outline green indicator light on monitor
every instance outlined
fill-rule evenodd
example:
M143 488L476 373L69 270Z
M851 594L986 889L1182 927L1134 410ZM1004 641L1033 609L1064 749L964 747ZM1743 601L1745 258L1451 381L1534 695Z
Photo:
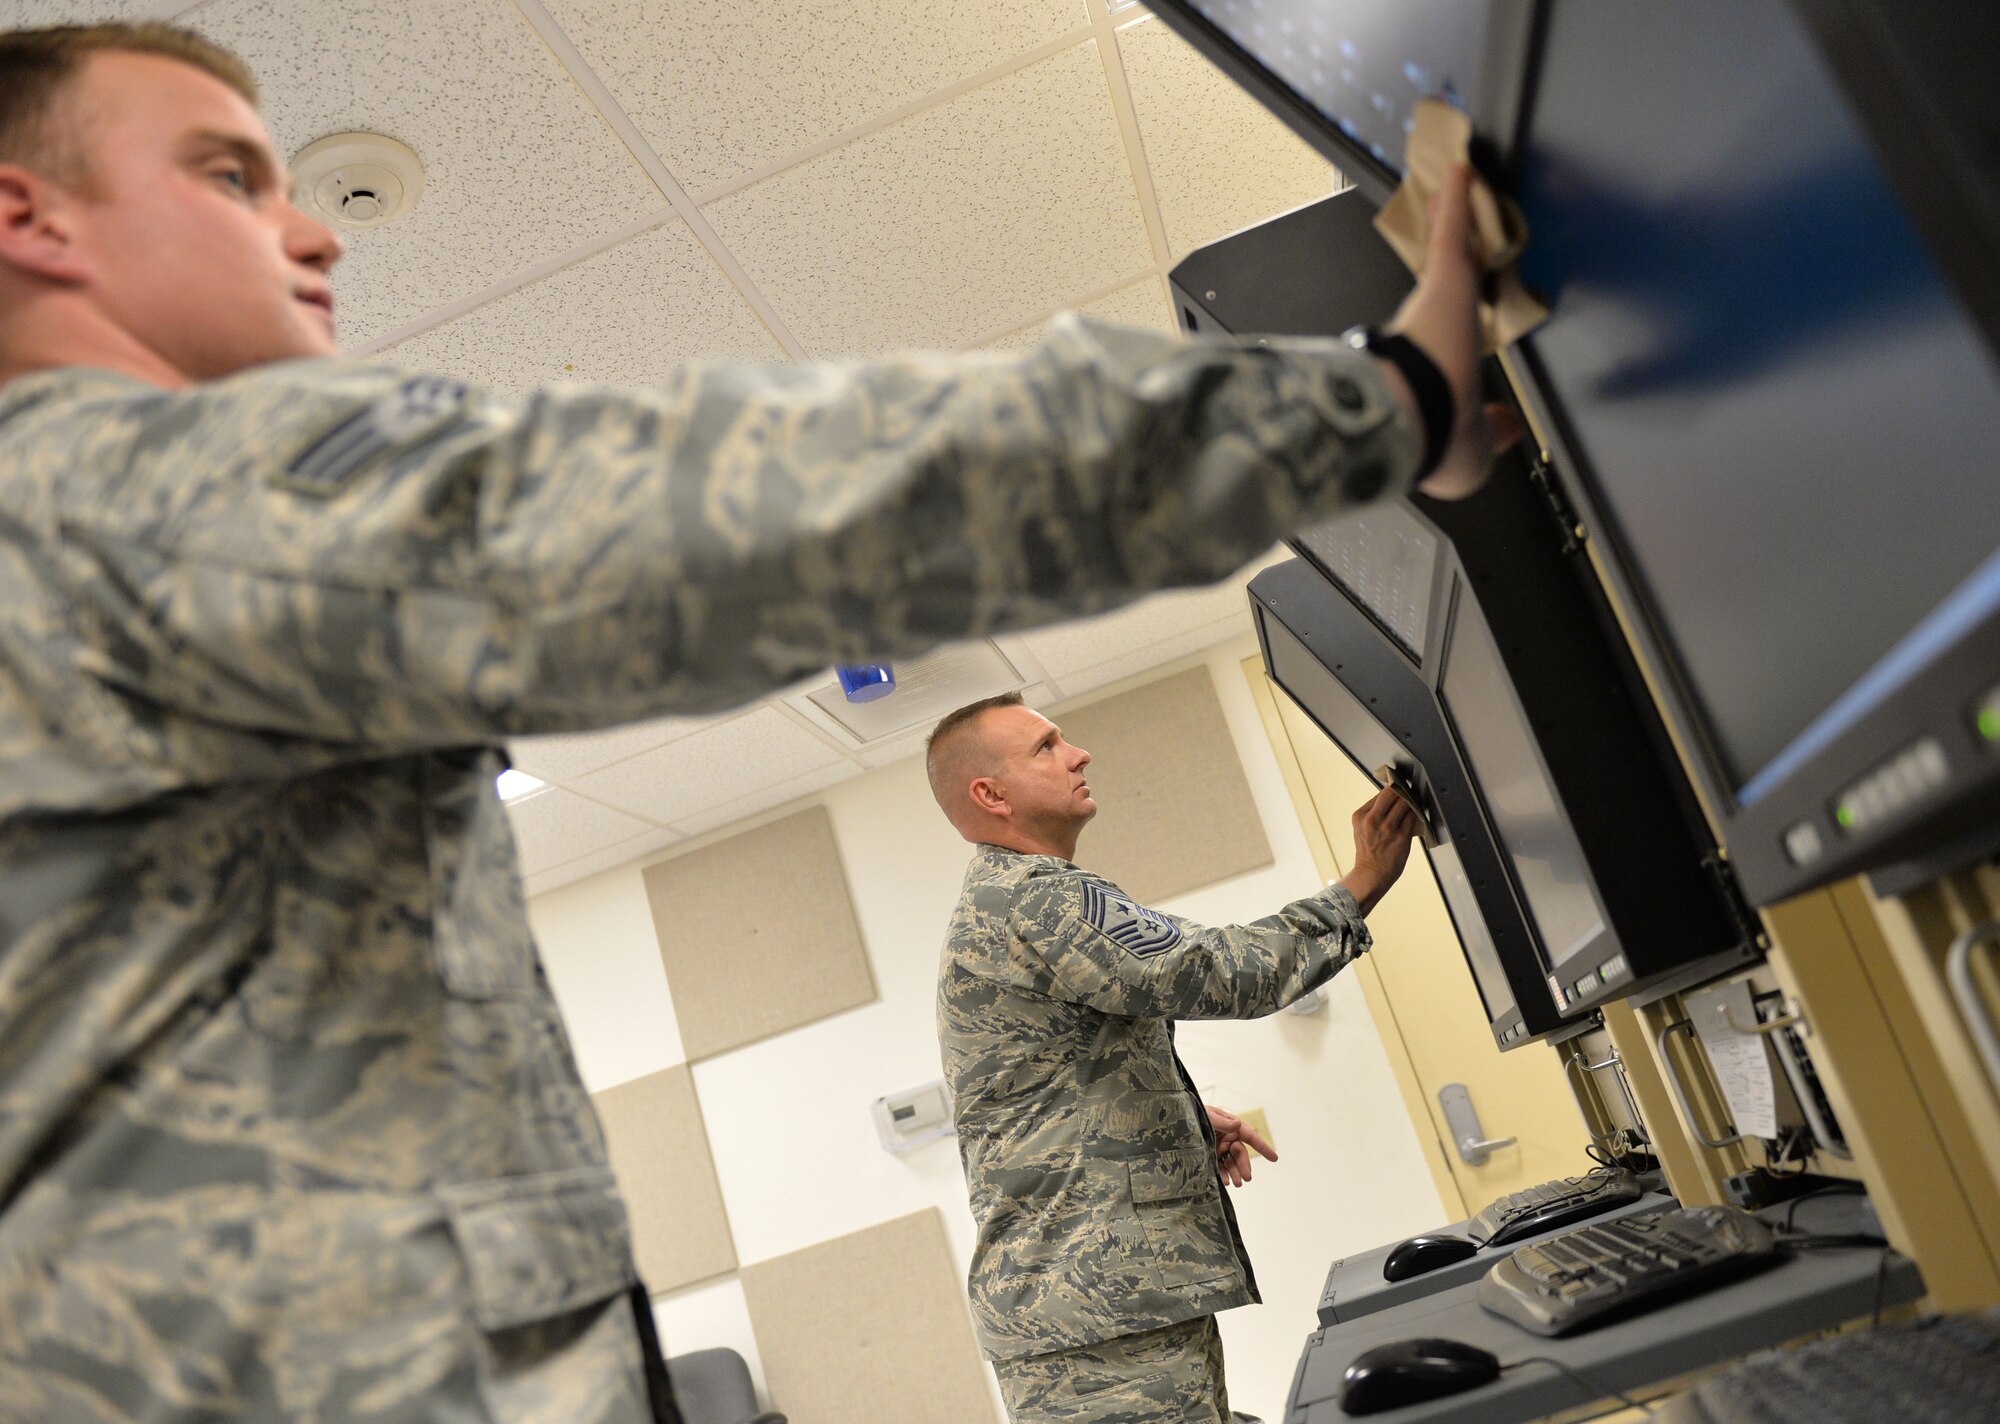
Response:
M1977 725L1983 737L1991 741L2000 741L2000 706L1989 706L1980 712Z
M1842 827L1851 829L1854 823L1855 817L1854 811L1851 805L1844 803L1836 809L1836 819Z

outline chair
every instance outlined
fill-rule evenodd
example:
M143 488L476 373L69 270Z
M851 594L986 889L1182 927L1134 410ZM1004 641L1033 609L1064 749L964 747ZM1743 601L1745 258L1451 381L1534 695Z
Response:
M736 1351L726 1348L711 1348L674 1356L666 1361L675 1399L686 1424L788 1424L784 1414L759 1411L748 1367Z

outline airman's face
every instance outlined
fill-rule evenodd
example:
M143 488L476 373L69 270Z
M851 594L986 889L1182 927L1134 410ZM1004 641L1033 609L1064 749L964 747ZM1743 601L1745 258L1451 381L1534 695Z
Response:
M988 712L983 730L988 746L998 754L999 777L1017 819L1027 825L1045 827L1080 826L1096 814L1098 808L1084 774L1091 759L1088 752L1065 741L1058 726L1030 708L1010 706Z
M90 55L63 101L85 124L89 181L72 199L79 271L95 302L115 323L192 380L214 379L269 361L336 354L333 301L327 277L343 251L339 237L292 206L288 173L255 109L229 86L195 67L161 56L115 52Z

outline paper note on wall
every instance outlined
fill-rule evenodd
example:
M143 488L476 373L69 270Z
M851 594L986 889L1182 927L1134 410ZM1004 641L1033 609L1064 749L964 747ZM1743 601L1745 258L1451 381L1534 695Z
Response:
M1741 1029L1758 1023L1749 982L1738 982L1682 996L1695 1030L1710 1061L1738 1133L1771 1140L1779 1134L1774 1067L1765 1035Z

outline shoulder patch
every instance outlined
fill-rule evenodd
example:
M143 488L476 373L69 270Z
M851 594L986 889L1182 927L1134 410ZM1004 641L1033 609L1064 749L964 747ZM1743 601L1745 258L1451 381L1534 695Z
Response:
M425 376L405 381L389 395L349 417L312 444L282 472L281 482L310 494L325 495L335 493L378 456L454 420L462 411L469 388L463 383L443 377Z
M1181 941L1182 930L1165 916L1141 905L1119 892L1094 881L1085 881L1083 917L1092 926L1136 957L1145 958L1164 952Z

